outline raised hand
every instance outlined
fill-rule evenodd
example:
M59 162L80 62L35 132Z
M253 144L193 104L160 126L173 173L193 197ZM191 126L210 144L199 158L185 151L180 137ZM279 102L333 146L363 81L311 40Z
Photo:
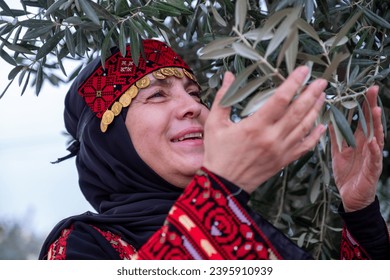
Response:
M205 125L205 135L204 139L205 153L203 165L210 170L234 183L250 193L281 169L314 147L325 130L323 125L313 126L324 101L324 90L327 84L326 80L318 79L312 83L294 100L294 96L301 87L308 73L308 68L303 66L297 68L260 109L248 117L237 123L230 122L230 108L222 108L219 103L222 97L234 80L234 76L229 72L225 74L223 84L216 97Z
M335 182L338 188L345 211L349 212L361 209L369 205L375 200L376 188L382 169L382 152L384 144L384 135L381 120L381 109L377 104L378 86L370 87L366 94L367 100L364 105L363 110L366 120L370 120L368 106L371 110L373 121L373 137L370 141L364 134L361 126L359 125L355 133L356 148L349 147L344 143L340 153L337 145L334 130L330 126L330 132L332 147L332 160Z

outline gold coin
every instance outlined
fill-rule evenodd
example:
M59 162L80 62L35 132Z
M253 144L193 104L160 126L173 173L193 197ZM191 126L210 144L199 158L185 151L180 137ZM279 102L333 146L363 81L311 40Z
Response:
M104 133L107 131L108 126L101 121L100 126L101 131Z
M177 78L183 78L184 76L183 72L179 69L177 68L173 68L174 74Z
M116 116L118 116L119 115L121 111L123 106L122 105L120 102L116 102L112 105L111 110L114 114Z
M136 82L136 86L141 89L148 87L150 85L150 81L148 77L146 76L145 76Z
M161 79L166 79L166 76L163 74L162 74L160 70L157 70L152 73L155 78L158 79L163 80Z
M139 89L134 85L133 85L126 91L126 95L127 93L132 99L136 97L138 93Z
M196 79L194 75L185 69L183 67L183 71L186 76L192 80L196 82Z
M121 103L123 107L128 107L130 104L132 99L130 95L126 92L124 94L123 93L119 99L120 104Z
M101 122L107 125L111 124L114 119L115 115L114 114L111 110L106 110L102 117L102 118Z
M172 68L166 67L167 68L162 68L161 71L161 73L167 76L173 76L174 74L174 70Z

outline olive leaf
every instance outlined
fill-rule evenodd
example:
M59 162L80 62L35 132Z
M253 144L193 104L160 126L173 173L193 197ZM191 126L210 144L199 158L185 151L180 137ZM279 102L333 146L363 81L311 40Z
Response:
M248 104L245 107L241 114L242 117L245 117L253 113L261 108L268 100L274 93L277 89L273 88L258 93L253 97L249 100Z
M242 43L236 42L232 44L232 48L236 53L237 54L248 59L250 59L254 61L258 61L262 59L262 57L258 52L244 44Z
M330 106L332 122L335 128L341 133L342 137L350 147L356 147L355 139L351 128L350 125L343 114L338 108L331 104L330 105ZM342 145L340 140L338 136L338 142L339 148L341 151Z
M316 31L312 26L302 19L300 18L299 17L296 21L296 26L301 30L311 37L312 38L318 42L320 42L322 41L318 35Z
M120 26L119 41L119 47L121 55L124 57L126 56L127 38L125 26L126 25L126 21L122 23Z
M57 11L64 3L68 2L68 0L57 0L59 1L55 1L51 6L49 6L44 15L44 17L48 17L49 16L53 13Z
M371 20L372 21L376 23L380 26L384 27L386 29L390 29L390 23L382 17L376 14L370 10L364 7L362 9L363 13L364 11L364 16Z
M5 2L4 0L0 0L0 7L5 15L8 16L9 16L13 17L14 15L14 13L13 12Z
M330 65L329 66L322 75L322 78L328 80L330 80L333 74L334 74L338 67L341 62L349 57L349 53L345 52L343 53L336 53Z
M298 31L296 28L292 28L289 35L282 45L282 48L279 53L276 66L279 68L283 58L284 55L286 63L288 73L290 73L295 69L296 65L296 61L298 53L298 46L299 42Z
M130 37L130 50L132 59L135 65L138 66L140 54L141 54L141 44L142 44L140 36L140 35L132 28L129 29ZM132 20L129 20L129 23L130 27L134 27L134 24Z
M214 6L211 7L212 13L216 21L220 26L225 27L227 26L227 23L226 22ZM245 17L244 18L245 20Z
M246 18L247 12L247 6L246 1L236 1L235 12L235 17L236 27L241 33L243 30Z
M65 34L65 31L63 30L55 34L47 40L45 44L42 45L42 46L38 51L35 59L38 60L49 54L58 44L63 38Z
M218 51L225 48L230 45L238 39L238 37L228 37L226 38L220 38L213 41L208 44L200 49L198 52L198 54L201 58L205 56L204 55L212 53L215 51Z
M368 137L368 132L366 120L362 109L359 103L357 103L358 111L358 115L360 124L363 132L366 137Z
M71 54L72 57L75 57L76 53L76 49L75 47L73 35L69 28L66 28L65 31L65 41L70 54Z
M9 73L8 76L8 80L12 80L15 79L15 78L24 67L25 66L17 65L19 66L15 66Z
M14 66L17 66L17 63L14 58L11 57L8 53L3 50L0 50L0 57L5 61Z
M236 93L239 88L246 82L248 78L253 72L256 69L258 64L257 63L249 66L237 76L232 84L222 98L220 102L221 106L222 106L226 107L231 105L234 100L232 102L232 97L236 96Z
M265 59L266 58L272 53L273 53L280 44L289 34L291 30L291 26L293 26L295 22L298 18L301 11L301 9L297 7L291 10L291 11L286 17L277 29L267 48L265 55Z
M339 42L345 37L348 32L353 26L361 15L362 15L362 11L360 10L352 16L344 25L342 29L338 32L333 41L331 45L331 49L336 46L338 46Z
M205 60L208 59L219 59L228 57L236 54L236 51L232 48L225 48L223 49L211 51L207 53L202 54L199 56L200 58Z
M38 63L38 67L37 72L35 84L35 94L38 96L40 92L43 82L43 70L42 63Z
M94 23L97 25L100 25L100 21L95 11L92 7L90 3L90 0L78 0L79 3L81 8L89 19Z
M273 30L284 18L292 12L292 8L288 8L276 12L269 17L264 24L258 31L258 35L256 39L255 44L256 45L263 40L268 40L270 35L270 34L274 34Z
M321 192L321 178L319 177L318 176L312 185L310 189L309 198L311 203L315 203Z
M226 93L222 101L221 100L221 105L226 106L233 106L247 98L249 96L269 79L267 76L261 76L263 77L253 79L253 80L249 82L244 86L234 91L232 89Z

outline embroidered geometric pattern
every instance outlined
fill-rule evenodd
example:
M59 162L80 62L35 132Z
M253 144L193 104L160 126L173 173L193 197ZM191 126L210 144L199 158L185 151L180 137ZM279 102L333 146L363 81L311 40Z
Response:
M256 259L282 259L265 235L261 232L235 199L225 187L214 175L203 169L195 177L171 210L164 226L140 250L136 258L141 259ZM214 181L213 188L210 188L211 184L210 180Z
M136 249L131 245L126 242L117 235L109 231L104 231L100 229L95 226L93 226L96 230L102 234L108 242L110 242L111 246L118 252L120 259L125 260L131 260L132 258L136 253Z
M344 226L342 233L342 238L340 252L340 259L347 260L366 260L370 259L370 258L366 252L359 245L350 234L348 230Z
M255 259L259 260L272 259L283 259L273 245L225 186L219 181L217 177L205 169L201 169L171 209L164 225L136 252L133 246L122 240L120 236L90 225L96 230L107 240L116 251L120 259L149 259L160 260L169 259L173 260L206 259L230 259ZM371 259L368 255L354 239L344 226L342 233L341 252L340 259ZM72 227L61 231L61 236L50 246L47 259L67 259L66 252L68 238L74 228Z
M62 230L60 237L54 242L50 245L48 252L47 259L50 260L65 260L66 258L66 254L67 240L73 228L73 227L68 228L70 229L66 229Z
M94 229L98 231L111 245L117 252L120 258L124 260L131 260L136 253L135 248L123 240L117 235L109 231L104 231L96 227L91 225ZM73 229L72 225L70 228L62 230L60 237L56 241L52 243L49 249L47 257L48 260L66 260L67 258L66 254L67 242L69 236Z

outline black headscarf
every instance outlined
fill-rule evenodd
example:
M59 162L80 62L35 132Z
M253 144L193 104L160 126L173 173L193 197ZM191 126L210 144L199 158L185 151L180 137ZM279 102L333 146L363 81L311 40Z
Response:
M76 162L79 178L80 189L90 204L96 209L97 213L88 212L68 218L58 223L48 236L43 245L39 258L44 258L48 251L49 246L58 238L62 230L69 227L72 223L79 221L98 225L99 227L120 235L137 249L149 239L151 235L161 227L170 209L183 190L167 182L154 172L138 155L133 145L125 124L126 111L125 107L110 125L109 129L104 134L100 129L100 121L88 106L81 95L77 93L80 86L101 64L101 59L98 57L87 66L78 76L71 86L66 96L64 117L66 129L75 140L72 153L77 154ZM114 52L118 52L117 48Z

